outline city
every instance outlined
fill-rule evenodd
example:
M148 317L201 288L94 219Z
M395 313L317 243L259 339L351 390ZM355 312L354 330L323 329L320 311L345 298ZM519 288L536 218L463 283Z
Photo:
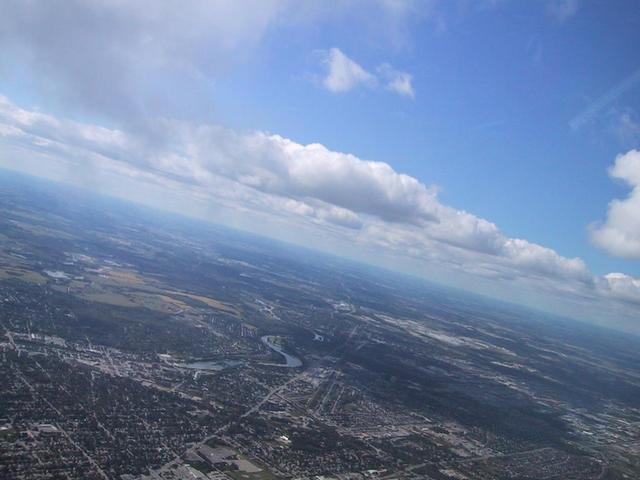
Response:
M640 384L638 339L613 332L601 336L599 328L496 302L321 254L302 264L291 246L192 221L141 210L114 200L96 197L90 206L76 209L66 200L76 193L46 182L31 184L19 176L0 184L1 227L0 300L1 304L0 477L8 479L309 479L632 479L640 464Z

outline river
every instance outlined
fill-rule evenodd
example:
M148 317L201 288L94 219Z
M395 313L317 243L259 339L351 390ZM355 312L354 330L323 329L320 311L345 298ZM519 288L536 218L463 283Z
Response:
M271 349L285 357L286 364L276 364L270 363L264 365L287 367L294 368L302 366L302 361L298 358L285 352L280 346L274 343L274 336L264 336L260 338L262 342Z

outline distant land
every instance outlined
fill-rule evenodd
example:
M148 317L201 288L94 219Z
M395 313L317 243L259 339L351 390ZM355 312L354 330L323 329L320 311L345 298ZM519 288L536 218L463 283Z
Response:
M2 171L0 178L0 474L3 479L338 479L503 479L612 480L637 478L640 466L640 337L548 314L429 283L424 280L223 227L130 204L77 189Z

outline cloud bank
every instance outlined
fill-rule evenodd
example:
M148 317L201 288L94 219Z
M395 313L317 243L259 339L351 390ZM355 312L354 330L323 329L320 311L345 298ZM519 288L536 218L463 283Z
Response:
M262 132L242 132L212 124L199 124L167 119L154 119L146 128L127 131L67 120L20 108L4 97L0 99L0 158L7 158L10 150L15 162L20 162L20 151L25 157L37 153L44 160L92 166L98 174L107 170L143 183L150 182L239 211L246 210L284 219L292 224L309 222L320 236L327 228L342 241L413 261L425 267L434 266L477 278L545 293L555 298L563 297L603 305L614 304L623 309L640 302L640 281L620 273L613 273L600 277L593 275L581 259L564 257L553 250L521 239L508 237L492 222L441 203L435 189L410 176L397 172L387 163L364 160L354 155L333 151L319 144L303 145L281 136ZM607 223L596 233L604 238L628 224L630 214L638 226L637 207L613 205ZM637 186L640 182L639 153L633 151L618 158L611 174ZM621 233L632 242L626 248L636 248L638 230L632 226ZM631 201L638 202L635 192Z

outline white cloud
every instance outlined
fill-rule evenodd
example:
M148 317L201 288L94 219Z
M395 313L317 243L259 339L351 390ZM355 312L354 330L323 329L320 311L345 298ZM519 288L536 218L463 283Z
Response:
M609 291L612 297L634 303L640 304L640 280L621 273L611 273L606 275L602 279L603 287Z
M147 0L128 2L118 0L91 2L28 2L9 0L3 3L0 19L0 42L4 49L0 66L12 73L14 65L21 65L29 74L33 86L48 96L55 96L67 106L73 105L88 111L124 118L141 112L162 110L167 106L178 109L180 102L186 101L189 89L198 89L203 78L214 76L222 72L254 47L278 18L278 13L289 3L284 0L247 0L240 9L233 0L210 2L191 0L165 2L161 5ZM182 88L172 88L173 100L162 93L179 76Z
M612 104L619 98L640 84L640 69L636 69L635 71L608 90L604 94L597 98L584 109L569 121L569 125L572 130L576 131L593 120L604 110Z
M591 282L592 278L584 262L578 258L567 258L560 255L552 249L540 246L521 239L507 239L504 244L503 249L505 255L513 261L513 263L519 267L527 269L531 273L543 276L560 278L587 283Z
M327 53L324 62L327 68L327 72L326 76L323 80L323 85L332 92L337 93L348 91L358 86L374 86L377 81L373 75L365 70L357 63L345 55L342 51L337 48L331 48Z
M127 131L55 118L50 115L19 108L5 98L0 98L0 161L14 168L20 168L21 163L36 156L45 170L48 161L68 165L71 171L92 171L85 176L93 181L106 174L119 176L141 184L155 184L176 195L232 212L277 219L288 224L293 232L303 224L318 236L327 238L328 233L350 248L375 250L375 255L406 259L411 263L493 283L494 288L518 288L562 302L587 298L605 308L613 302L621 308L640 299L637 279L618 273L597 277L590 273L581 259L563 257L553 250L521 239L509 238L492 222L442 204L437 197L437 191L414 178L397 172L386 163L363 160L353 155L330 150L319 144L303 145L283 137L262 132L241 132L214 125L156 119L143 128ZM639 153L632 151L617 160L611 174L635 185L640 184Z
M152 0L123 1L119 0L44 2L8 0L2 2L0 21L0 71L4 80L27 78L31 93L37 93L49 102L58 101L68 110L72 108L120 121L151 114L170 115L204 109L203 100L209 93L210 81L225 75L232 67L250 59L260 42L275 28L282 26L301 28L333 21L346 14L352 18L356 28L375 30L379 40L392 45L405 29L404 22L413 12L411 0L337 0L329 4L320 0L297 1L289 0L220 0L212 1L190 0L169 0L159 4ZM346 77L340 78L338 64L331 85L342 89L349 83L347 76L366 78L366 73L343 61Z
M443 18L425 3L408 0L347 0L330 3L318 1L263 0L203 2L192 0L162 2L106 0L97 2L32 2L5 0L0 17L1 69L4 79L13 76L30 80L24 93L47 102L48 109L60 105L77 118L104 118L103 125L77 122L18 107L0 96L0 164L40 175L55 176L110 193L174 209L176 204L210 208L232 222L243 216L267 224L288 225L276 233L304 230L324 242L329 236L339 242L338 250L351 248L357 254L366 251L373 262L390 255L394 262L404 260L414 272L454 272L457 279L469 277L473 286L486 280L496 292L516 288L540 294L538 298L569 302L571 298L587 299L605 312L613 305L622 311L640 298L638 280L618 272L601 277L591 274L581 259L563 257L553 250L521 239L508 238L493 222L440 203L436 189L412 177L395 171L389 164L361 159L351 154L333 151L319 144L304 145L278 135L262 132L241 132L217 125L173 120L190 117L191 109L205 103L210 81L246 59L271 29L280 25L311 25L349 11L354 22L373 15L372 33L397 47L406 35L406 20L424 6L434 20ZM611 174L632 184L633 191L627 200L612 202L606 223L594 229L594 241L617 253L636 257L640 251L638 218L639 178L631 160L618 160ZM383 88L412 99L415 95L412 75L387 65L367 70L336 48L326 52L327 75L323 85L332 91L342 92L362 86ZM637 71L571 122L578 127L638 82ZM577 12L577 2L555 2L549 12L562 22ZM145 196L153 185L161 192L150 200Z
M338 48L333 48L323 53L323 62L326 67L326 74L322 81L324 87L334 93L343 93L360 86L373 88L381 84L388 90L399 95L415 99L415 92L413 88L413 78L411 74L397 70L385 63L377 67L378 76L366 70L360 65L348 57Z
M384 64L378 67L380 74L385 80L387 89L402 96L405 96L411 98L415 98L415 92L412 84L413 80L412 75L406 72L396 70L388 64Z
M405 72L399 72L397 76L388 82L387 88L401 95L413 98L415 97L415 93L412 84L412 76Z
M590 233L592 241L598 246L613 255L631 258L640 258L640 150L631 150L625 154L617 157L614 165L609 171L610 176L623 181L632 187L632 191L625 200L613 200L609 205L605 223L592 225Z

